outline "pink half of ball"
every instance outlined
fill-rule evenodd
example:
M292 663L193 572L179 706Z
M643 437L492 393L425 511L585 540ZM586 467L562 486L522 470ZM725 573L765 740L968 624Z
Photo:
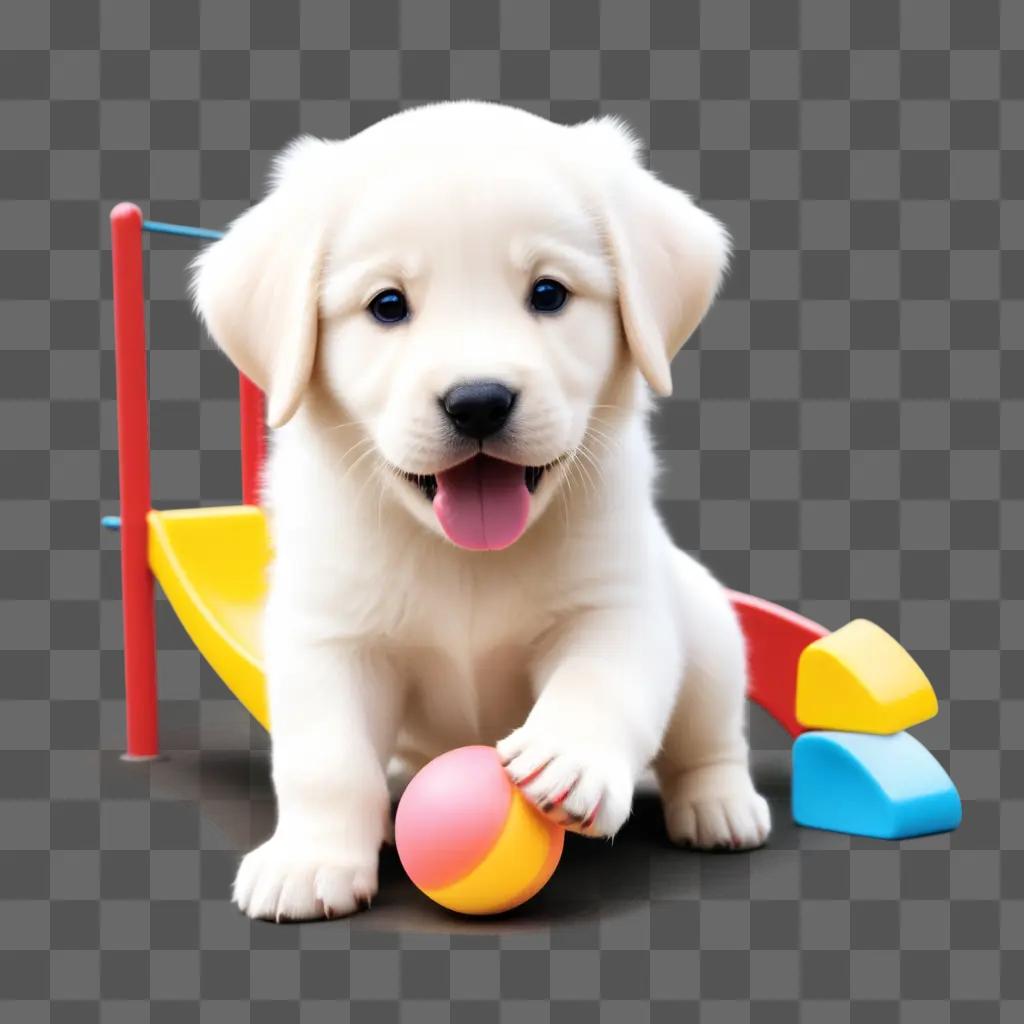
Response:
M504 828L513 796L513 788L493 747L469 746L447 752L430 762L410 782L399 804L395 822L395 842L403 867L416 886L424 890L440 889L464 877L485 858Z

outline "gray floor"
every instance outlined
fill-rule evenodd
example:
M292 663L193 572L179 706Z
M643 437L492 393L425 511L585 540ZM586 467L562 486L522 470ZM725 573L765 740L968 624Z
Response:
M114 750L49 753L48 798L40 798L40 762L26 753L5 755L5 843L15 849L3 854L2 981L6 1021L335 1020L673 1020L836 1020L944 1020L999 1007L1001 953L1010 968L1023 937L1017 853L997 854L999 824L984 801L967 800L965 823L957 833L895 844L798 829L788 816L788 753L780 730L755 709L756 777L772 803L776 826L768 848L749 854L702 854L675 849L666 841L654 792L640 792L634 816L613 844L569 837L562 863L548 887L532 903L500 919L463 919L435 907L405 879L392 849L383 851L380 896L371 911L349 921L280 926L246 921L227 901L238 854L269 831L273 815L264 735L203 669L203 700L170 699L164 733L167 758L154 764L125 764ZM28 702L12 702L5 722L29 729ZM1003 999L1001 1019L1011 1021L1020 1004ZM1004 974L1002 995L1012 994L1015 978Z
M453 914L425 899L406 878L393 847L386 847L382 857L380 893L370 912L349 922L355 929L497 936L512 931L533 931L613 924L625 914L633 916L657 896L677 898L689 888L695 897L709 884L707 895L715 896L715 878L722 877L726 892L747 869L748 854L704 855L677 849L667 839L652 778L643 781L629 826L612 842L591 841L569 834L559 869L540 895L516 912L482 920ZM193 799L200 779L198 799L202 820L219 833L231 849L243 850L272 831L274 819L267 753L241 751L211 755L182 748L154 765L129 765L126 770L146 775L155 799L176 800ZM788 754L773 752L757 755L758 784L773 803L776 825L772 848L797 848L799 836L788 811ZM657 876L663 876L664 890L658 890ZM193 737L181 736L179 742L186 746ZM395 785L395 799L400 793L400 782Z

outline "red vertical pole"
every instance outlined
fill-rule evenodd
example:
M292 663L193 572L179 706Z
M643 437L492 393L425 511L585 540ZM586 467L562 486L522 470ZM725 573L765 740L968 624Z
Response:
M150 509L150 463L141 210L133 204L121 203L110 214L111 223L121 526L120 530L124 635L127 758L151 758L159 755L155 630L154 585L148 562L148 534L147 515Z
M264 398L260 389L247 377L240 373L239 378L242 497L243 503L247 505L260 505L260 487L265 454Z

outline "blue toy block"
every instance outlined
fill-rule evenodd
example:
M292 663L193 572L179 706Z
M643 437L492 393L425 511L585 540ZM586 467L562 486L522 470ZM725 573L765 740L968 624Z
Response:
M792 749L792 812L797 825L884 839L899 839L954 830L961 823L962 809L958 792L945 770L922 744L906 732L884 735L813 730L798 737Z

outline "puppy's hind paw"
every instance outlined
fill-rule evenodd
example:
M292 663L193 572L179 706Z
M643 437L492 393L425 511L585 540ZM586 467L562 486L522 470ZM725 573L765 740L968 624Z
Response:
M526 725L511 734L496 746L510 778L525 796L546 815L567 829L591 836L613 836L629 817L633 792L633 777L627 765L596 745L569 741L566 736Z
M733 764L708 766L685 773L670 780L661 779L665 819L668 833L674 843L703 849L751 849L763 845L769 834L771 825L769 805L756 791L745 767Z

